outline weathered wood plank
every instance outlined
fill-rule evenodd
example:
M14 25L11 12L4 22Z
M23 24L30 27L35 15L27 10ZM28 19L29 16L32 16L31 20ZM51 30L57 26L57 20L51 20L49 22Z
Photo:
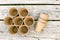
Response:
M33 30L35 29L35 25L36 21L34 24L32 27L32 28L29 34L27 35L26 36L26 37L35 38L60 38L60 34L59 36L60 32L60 28L59 30L60 26L60 21L53 21L55 22L51 21L48 21L46 28L44 28L44 31L40 33L37 33ZM8 27L2 22L4 21L0 21L0 36L6 36L15 37L13 36L17 37L15 36L19 37L23 37L22 36L18 34L17 36L17 34L12 36L8 33Z
M17 37L13 37L13 40L39 40L35 38L23 37L19 37L21 38Z
M40 38L40 40L54 40L56 39L45 38Z
M60 38L59 38L55 40L60 40Z
M30 34L29 33L28 37L33 37L46 38L58 38L59 37L60 39L60 35L57 34L60 34L60 28L59 30L60 27L57 25L60 25L60 24L59 20L57 23L57 21L53 22L54 21L49 21L47 24L47 25L43 32L39 33L36 33L36 32L32 30ZM49 24L49 25L48 26L48 24Z
M16 7L18 9L22 7L26 7L29 11L29 15L33 16L36 20L37 19L39 15L39 13L45 13L49 15L49 20L60 20L60 6L56 5L58 6L54 5L56 6L52 5L36 5L38 6L34 5L26 5L22 6L0 6L0 19L4 19L4 17L8 15L9 8L14 7Z
M21 0L5 0L7 1L3 0L0 0L0 4L59 4L59 0L23 0L25 1Z
M7 36L0 36L0 40L39 40L37 38L33 38L25 37L17 37L13 36L15 37Z

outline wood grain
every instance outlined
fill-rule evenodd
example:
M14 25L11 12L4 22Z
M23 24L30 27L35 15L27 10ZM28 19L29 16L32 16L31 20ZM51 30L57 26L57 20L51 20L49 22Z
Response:
M60 39L60 6L58 5L25 5L21 6L15 5L17 6L0 6L0 35L0 39L5 40L3 39L9 40L7 39L12 40L18 40L16 39L20 40L18 39L23 40L23 37L24 39L24 40L28 40L26 39L31 40L60 40L59 37ZM34 29L36 22L36 20L34 23L34 25L33 25L31 30L29 34L24 37L20 36L22 35L15 34L17 35L13 35L13 36L8 33L8 30L9 26L5 25L3 21L1 21L3 19L7 16L9 12L8 13L10 7L11 8L12 7L16 7L18 9L24 7L26 7L29 11L29 15L33 16L34 18L35 19L37 20L40 13L45 13L49 15L49 18L50 22L49 20L46 26L46 28L44 28L44 31L40 33L37 33L34 31L35 27ZM55 21L54 22L54 20L55 20Z
M60 4L60 0L23 0L25 1L21 0L5 0L7 1L3 0L0 0L0 4Z
M4 17L6 17L9 13L9 8L14 7L16 7L18 9L22 7L26 7L28 9L29 13L29 15L33 16L35 18L33 19L38 19L39 14L41 13L45 13L49 15L49 20L60 20L60 6L58 5L59 6L54 5L56 6L52 5L36 5L38 6L34 5L25 5L23 6L0 6L0 19L4 19Z
M56 39L44 38L40 38L40 40L56 40Z
M35 27L36 21L35 21L33 26L31 28L30 33L25 36L28 38L52 38L50 39L54 38L52 39L56 38L60 38L60 34L59 36L60 32L60 21L53 21L55 22L51 21L48 21L47 25L41 33L37 33L34 31ZM8 32L8 30L9 26L5 25L3 21L0 21L0 36L4 36L13 37L24 37L18 34L14 35L10 35Z

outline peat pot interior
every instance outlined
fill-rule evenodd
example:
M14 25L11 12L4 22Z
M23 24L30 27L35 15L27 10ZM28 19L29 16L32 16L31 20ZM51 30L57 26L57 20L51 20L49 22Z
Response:
M23 19L19 17L16 17L16 19L15 17L13 21L15 25L21 25L23 23Z
M19 33L20 33L24 35L24 34L28 33L28 27L24 25L23 25L19 27Z
M29 16L25 19L24 23L28 26L31 26L32 25L34 21L32 17L30 16Z
M28 14L28 10L26 8L22 8L17 12L19 12L19 16L24 17L26 17Z
M19 11L15 8L10 8L9 13L10 16L16 16L18 12Z
M9 31L10 34L14 34L17 33L18 29L16 26L10 26Z
M7 25L11 25L12 23L12 18L8 16L4 18L4 23Z

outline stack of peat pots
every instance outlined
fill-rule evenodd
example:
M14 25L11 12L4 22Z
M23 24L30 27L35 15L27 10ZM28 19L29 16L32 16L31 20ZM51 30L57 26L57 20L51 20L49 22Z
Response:
M29 13L27 9L25 8L21 8L17 10L17 9L13 7L14 8L10 8L9 11L9 15L5 17L4 22L5 24L9 26L8 32L11 34L14 34L19 33L20 35L24 35L23 36L28 34L31 26L33 25L34 21L33 17L28 15L30 14Z

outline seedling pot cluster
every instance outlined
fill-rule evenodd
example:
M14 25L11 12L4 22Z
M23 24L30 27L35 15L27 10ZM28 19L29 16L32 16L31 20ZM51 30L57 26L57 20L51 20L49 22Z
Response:
M23 7L24 8L17 9L13 7L9 9L9 15L4 18L4 22L7 26L8 25L9 28L8 31L10 34L14 34L19 33L21 35L25 35L29 33L30 28L33 24L34 22L34 18L31 16L29 16L29 13L27 9Z

